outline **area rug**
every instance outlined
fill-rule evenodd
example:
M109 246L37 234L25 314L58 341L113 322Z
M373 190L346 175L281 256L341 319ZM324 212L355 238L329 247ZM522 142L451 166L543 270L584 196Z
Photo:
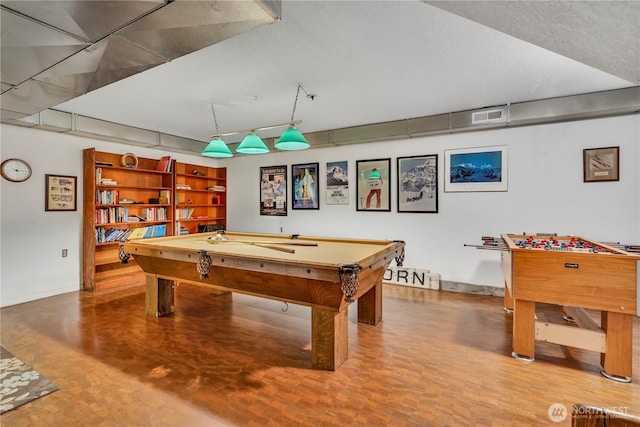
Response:
M16 357L4 348L0 346L0 414L4 413L55 391L59 388L42 376L39 373Z

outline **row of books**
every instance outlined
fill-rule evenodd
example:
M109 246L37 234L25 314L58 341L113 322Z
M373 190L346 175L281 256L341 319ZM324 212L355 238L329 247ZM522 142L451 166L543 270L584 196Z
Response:
M167 221L167 208L163 207L153 208L145 208L140 210L140 215L129 215L129 207L111 207L96 209L96 224L101 224L116 223L138 221Z
M95 202L98 204L116 204L120 203L119 195L119 191L115 190L97 190L96 195Z
M155 225L130 229L118 229L114 228L106 229L103 227L96 227L96 243L104 243L122 241L145 238L162 237L166 236L166 224L162 224L158 225Z
M128 222L129 214L129 209L125 207L112 207L108 208L102 208L96 209L96 224L116 223L121 222Z
M177 220L186 219L191 219L192 216L194 211L194 208L179 208L177 209L176 210L176 218Z
M147 221L163 221L167 220L167 208L161 207L156 208L147 208L141 209L141 216L145 217Z
M98 204L108 205L111 204L130 204L139 203L132 200L126 199L119 199L119 190L97 190L96 193L95 202ZM160 198L157 200L164 204L170 204L171 196L171 190L162 190L159 192Z

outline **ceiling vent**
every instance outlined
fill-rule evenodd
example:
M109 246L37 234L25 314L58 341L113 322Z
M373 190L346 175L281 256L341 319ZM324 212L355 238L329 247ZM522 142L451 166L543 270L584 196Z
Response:
M502 107L501 108L497 108L479 111L472 113L472 125L481 124L486 124L506 122L506 108Z

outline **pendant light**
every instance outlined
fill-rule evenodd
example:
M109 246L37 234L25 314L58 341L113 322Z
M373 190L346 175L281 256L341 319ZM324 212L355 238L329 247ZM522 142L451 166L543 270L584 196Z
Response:
M310 147L309 143L299 130L295 129L294 118L295 112L299 95L300 89L303 90L309 99L314 100L316 95L310 95L304 89L301 84L298 84L297 91L295 99L289 127L278 140L275 145L276 148L282 150L299 150L306 149Z
M226 158L233 157L233 154L224 141L222 141L218 135L213 135L211 140L202 152L201 155L208 157L219 158ZM219 131L213 103L211 104L212 115L213 115L216 132L217 134Z
M269 152L268 148L259 136L255 134L255 131L251 131L243 140L236 149L236 153L237 152L244 154L263 154Z

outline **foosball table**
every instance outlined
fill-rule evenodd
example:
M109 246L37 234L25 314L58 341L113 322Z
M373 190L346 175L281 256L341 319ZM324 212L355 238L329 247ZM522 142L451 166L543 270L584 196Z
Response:
M482 237L483 245L466 245L482 249L498 250L501 254L501 265L505 280L505 310L513 313L513 349L512 356L520 360L533 361L535 352L535 340L543 341L600 352L601 373L606 377L621 382L631 382L633 351L633 328L634 316L639 312L637 294L640 284L640 246L614 243L602 243L576 236L558 236L554 234L503 234L500 238ZM539 321L536 317L536 303L546 303L562 306L566 320L573 322L579 327ZM588 314L587 309L600 311L600 324Z

